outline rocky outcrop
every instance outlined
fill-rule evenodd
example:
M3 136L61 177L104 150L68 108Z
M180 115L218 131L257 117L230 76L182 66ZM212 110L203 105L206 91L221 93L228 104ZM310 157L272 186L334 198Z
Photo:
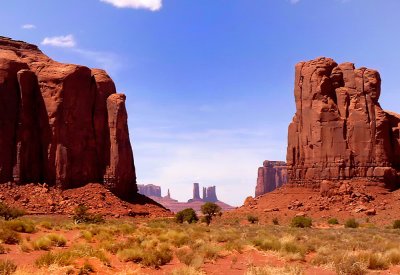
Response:
M216 186L210 186L212 187L207 187L206 193L206 197L203 197L203 201L208 202L217 202L218 200L216 193Z
M364 68L355 69L354 64L350 63L338 64L330 58L318 58L311 61L298 63L295 68L295 88L296 112L288 130L288 144L287 159L289 182L293 184L312 185L319 185L322 180L337 180L359 178L366 178L376 181L384 182L388 185L397 187L398 173L400 165L400 141L399 137L400 115L383 111L378 101L381 91L381 81L379 73L375 70Z
M151 184L145 185L138 184L137 186L138 188L138 193L150 197L157 197L161 198L161 188L162 187Z
M255 195L256 197L272 191L280 187L287 182L287 172L286 163L282 161L269 161L267 160L263 162L263 167L259 167L258 170L257 184L256 186Z
M116 94L115 85L106 72L77 65L57 63L45 55L34 45L0 36L0 183L15 181L20 184L29 183L45 183L65 189L78 187L90 182L102 182L116 194L122 197L130 198L137 192L135 170L132 151L128 131L124 95Z

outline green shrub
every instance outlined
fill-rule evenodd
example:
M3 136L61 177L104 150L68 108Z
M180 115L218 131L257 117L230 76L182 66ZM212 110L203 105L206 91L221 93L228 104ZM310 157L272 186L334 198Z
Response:
M4 275L8 275L12 274L16 271L17 267L15 263L9 260L0 260L0 274Z
M81 223L100 223L104 222L104 219L102 215L100 214L94 214L88 213L88 207L82 204L80 204L74 209L74 213L73 218L74 222L78 224Z
M207 224L208 225L210 224L214 216L215 216L221 213L221 207L214 203L208 202L201 206L201 211L204 215L204 220Z
M310 228L312 226L312 222L311 218L307 217L297 216L298 217L294 217L291 222L291 227L302 228Z
M328 224L335 225L339 224L339 222L337 218L331 218L328 220Z
M349 219L345 222L345 227L348 228L357 228L359 227L359 223L353 218Z
M59 253L48 252L39 256L35 262L35 265L40 268L43 267L47 267L51 265L66 266L70 265L71 264L73 259L73 255L70 252L66 251L64 252L57 252Z
M31 222L20 220L11 220L6 223L7 227L8 227L14 231L24 233L33 233L35 230L35 225Z
M0 217L2 217L6 220L9 220L17 218L22 216L25 215L25 211L17 208L11 207L1 202L0 203Z
M258 217L252 215L248 215L247 220L252 224L253 224L259 221Z
M190 224L191 223L196 223L198 220L198 218L196 213L192 208L188 208L178 212L175 217L176 222L180 223L187 222Z
M400 220L395 220L393 223L393 228L396 229L400 229Z

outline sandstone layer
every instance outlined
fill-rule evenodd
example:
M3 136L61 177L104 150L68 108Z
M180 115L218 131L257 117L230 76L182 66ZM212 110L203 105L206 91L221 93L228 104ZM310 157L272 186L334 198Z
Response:
M322 180L366 179L378 182L384 182L388 186L398 188L400 156L400 141L399 137L400 115L383 110L378 102L381 91L381 79L379 73L375 70L364 68L355 69L354 64L350 63L338 64L330 58L318 58L311 61L298 63L295 68L295 90L296 112L288 130L288 140L287 159L289 183L307 186L319 186Z
M92 182L99 182L104 184L118 196L130 198L137 193L135 168L128 130L125 103L125 95L116 93L115 85L105 71L72 64L64 64L54 61L41 52L35 45L0 37L0 183L13 182L20 184L31 183L43 183L63 189L76 188Z
M138 184L138 193L150 197L157 197L161 198L161 188L162 187L151 184L144 185Z
M256 197L272 191L280 187L287 182L287 170L286 163L282 161L271 161L267 160L263 162L263 167L259 167L258 169L257 186L256 184L255 195Z

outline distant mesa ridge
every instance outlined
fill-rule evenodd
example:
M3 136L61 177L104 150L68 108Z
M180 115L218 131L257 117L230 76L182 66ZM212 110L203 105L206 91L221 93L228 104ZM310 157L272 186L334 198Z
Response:
M84 66L59 63L49 58L34 45L4 37L0 38L0 183L15 182L19 184L32 183L44 183L64 189L79 187L92 182L102 183L120 197L130 198L137 193L135 166L129 137L125 104L125 95L116 93L114 82L104 70L90 69Z
M193 183L193 198L188 201L188 202L195 201L213 202L217 202L218 200L216 193L216 186L204 187L203 186L202 193L202 198L200 198L200 192L199 183Z
M337 180L361 178L384 183L388 186L398 188L400 165L400 115L383 110L378 102L381 91L381 79L378 71L364 67L356 69L353 63L347 63L337 64L333 59L322 57L311 61L298 63L295 67L295 85L294 90L296 105L296 112L289 126L288 131L287 163L289 184L308 186L318 186L322 180Z
M138 192L143 195L151 197L156 197L161 198L161 188L162 187L151 184L144 185L140 184L138 184Z
M255 195L256 197L272 191L280 187L287 182L287 170L286 163L282 161L271 161L267 160L263 162L263 166L258 168L257 185L256 183Z

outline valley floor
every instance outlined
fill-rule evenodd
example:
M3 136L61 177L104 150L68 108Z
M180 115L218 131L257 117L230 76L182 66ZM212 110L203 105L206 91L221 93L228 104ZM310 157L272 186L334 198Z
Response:
M344 228L341 221L336 225L319 225L314 228L294 228L287 225L266 225L250 224L245 217L227 218L223 216L215 219L210 226L203 224L176 224L172 218L156 219L136 219L128 218L112 219L100 224L75 224L68 216L28 216L0 223L0 239L2 243L0 247L0 274L83 274L246 274L251 275L268 274L400 274L400 229L392 229L388 227L376 227L372 224L363 224L358 228Z

